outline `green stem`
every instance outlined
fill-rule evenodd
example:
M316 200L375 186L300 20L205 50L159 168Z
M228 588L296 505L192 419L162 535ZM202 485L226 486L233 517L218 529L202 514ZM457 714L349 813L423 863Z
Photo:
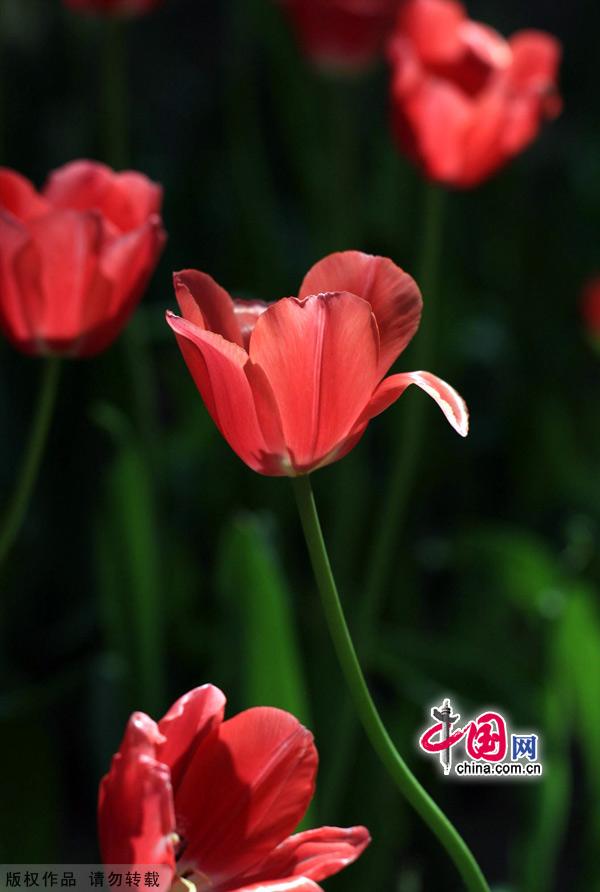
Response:
M27 511L38 474L56 399L60 368L60 359L53 357L46 360L42 376L41 386L28 442L18 477L0 529L0 567L3 564L18 535Z
M489 887L469 848L445 815L412 774L390 737L371 696L357 656L344 613L327 553L309 477L301 476L292 480L298 509L310 557L331 637L357 713L370 742L394 783L436 836L454 862L469 892L489 892Z
M373 540L373 548L364 588L363 610L360 616L360 627L368 629L380 608L391 566L396 556L396 546L408 507L410 493L418 464L424 434L425 404L424 399L411 399L402 417L402 432L394 458L392 474L379 524ZM444 192L435 185L427 184L424 217L424 230L421 245L421 254L418 272L418 283L424 296L424 313L423 320L416 338L414 358L417 370L427 370L431 364L435 344L437 280L441 246Z

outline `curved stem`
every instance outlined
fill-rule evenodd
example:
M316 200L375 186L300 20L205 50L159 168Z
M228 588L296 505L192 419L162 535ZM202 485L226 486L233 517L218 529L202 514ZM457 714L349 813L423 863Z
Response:
M24 454L20 471L0 529L0 568L16 539L25 517L38 474L56 399L60 368L60 359L53 357L46 360L37 404L26 449Z
M410 771L390 737L371 696L354 647L335 582L322 533L309 477L303 476L292 480L299 513L314 573L332 640L359 718L375 751L397 787L440 841L455 864L469 892L489 892L489 887L471 851L452 824Z

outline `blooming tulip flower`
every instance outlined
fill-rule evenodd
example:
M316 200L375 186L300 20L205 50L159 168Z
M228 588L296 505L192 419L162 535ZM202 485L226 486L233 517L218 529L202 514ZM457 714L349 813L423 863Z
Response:
M206 684L181 697L158 724L141 712L131 716L119 751L113 758L111 769L101 782L99 794L99 831L102 859L105 864L161 866L173 889L221 892L319 892L318 882L352 863L366 847L371 839L365 827L340 828L324 827L290 836L304 815L314 793L318 757L312 735L290 714L274 708L253 708L223 722L225 698L220 689Z
M462 5L454 0L407 0L400 8L397 26L389 45L389 56L392 67L391 95L394 132L401 149L419 164L427 177L445 185L465 188L477 185L529 145L537 135L543 120L555 117L562 106L555 87L562 48L554 37L539 31L525 30L506 40L488 26L469 20Z
M600 276L596 276L585 285L582 295L581 308L584 323L589 334L600 342Z
M139 300L155 267L165 239L160 216L162 189L141 174L134 172L115 173L104 165L88 161L76 161L52 173L40 194L25 177L7 169L0 169L0 327L17 348L28 354L43 355L90 356L106 348L121 331Z
M284 298L270 305L257 301L234 300L207 274L188 270L174 275L176 293L183 318L167 312L167 321L175 333L185 361L215 423L234 451L255 471L272 476L304 474L342 458L359 442L370 420L392 404L411 384L416 384L436 400L452 426L463 436L468 432L468 416L464 402L449 385L425 371L384 376L415 333L420 321L422 298L413 279L388 259L350 251L328 256L312 268L303 281L298 297Z
M163 2L163 0L65 0L66 6L72 10L121 16L133 16L143 14L152 10Z
M391 28L399 0L282 0L298 34L300 41L307 56L322 68L347 72L359 71L370 65L381 50L386 32Z

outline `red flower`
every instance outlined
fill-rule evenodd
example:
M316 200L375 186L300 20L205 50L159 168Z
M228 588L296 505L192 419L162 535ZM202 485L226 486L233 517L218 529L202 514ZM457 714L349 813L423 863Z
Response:
M450 386L426 371L384 376L419 327L422 300L414 280L388 259L352 251L331 255L314 266L303 281L298 298L285 298L271 304L234 300L206 274L189 270L175 275L175 288L183 319L167 312L167 321L175 332L186 363L216 425L235 452L255 471L272 476L304 474L342 458L359 442L370 420L394 402L410 384L417 384L436 400L451 424L462 436L467 434L468 418L464 402Z
M507 41L487 26L467 19L463 6L453 0L406 0L400 11L395 33L389 45L389 56L393 70L391 88L393 123L396 138L402 149L421 167L428 178L454 187L471 187L486 179L511 158L519 153L534 140L544 119L556 117L562 106L555 86L561 53L560 43L552 36L533 30L519 32Z
M385 35L392 26L396 9L400 0L282 0L291 18L305 52L315 63L327 69L356 71L367 67L381 50Z
M600 338L600 276L596 276L585 285L582 295L581 308L583 319L588 332L593 338Z
M62 354L72 356L88 356L104 350L121 331L139 300L155 267L165 239L159 214L162 198L162 189L139 173L129 172L117 174L102 164L78 160L52 173L40 194L18 173L0 167L0 327L17 348L29 354Z
M131 16L143 14L152 10L163 2L163 0L65 0L67 7L76 11L80 11L123 16Z
M314 792L318 757L312 736L292 715L274 708L253 708L223 722L225 698L219 689L207 684L181 697L158 724L142 713L135 713L130 720L120 749L113 759L111 769L101 782L99 794L99 834L103 863L132 866L162 865L169 881L188 880L199 890L221 892L319 892L318 882L353 862L369 844L369 833L363 826L346 829L325 827L289 836L305 814Z

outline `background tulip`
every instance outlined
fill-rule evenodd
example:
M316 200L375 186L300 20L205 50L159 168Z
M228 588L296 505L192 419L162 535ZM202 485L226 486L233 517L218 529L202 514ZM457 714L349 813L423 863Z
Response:
M389 260L352 251L329 256L312 268L303 281L298 298L285 298L271 305L235 301L206 274L190 271L175 274L175 287L183 318L167 313L167 321L175 333L186 363L215 423L234 451L254 470L272 476L304 474L342 458L359 442L370 420L394 402L410 384L415 384L435 399L454 428L464 436L468 428L468 415L463 400L449 385L427 372L414 372L383 377L418 329L422 299L414 280Z
M464 8L454 0L408 0L401 8L394 34L390 41L388 53L392 69L391 94L394 133L401 149L420 166L428 178L446 185L465 188L477 185L529 145L536 136L544 120L555 117L561 109L556 83L561 52L560 43L552 36L534 30L521 31L507 41L486 25L468 19Z
M99 828L102 857L105 864L139 865L162 864L174 884L181 877L195 884L198 890L208 887L216 892L247 892L254 890L318 892L318 882L351 864L364 851L370 840L366 827L324 827L290 836L304 815L314 794L318 758L312 735L291 714L272 708L253 708L223 722L225 698L219 689L207 684L181 697L158 724L141 712L131 716L122 744L99 788Z
M0 170L0 327L19 350L36 355L88 356L102 351L117 337L139 300L158 260L165 238L160 218L161 188L137 172L115 173L102 164L78 160L52 173L40 194L22 175L7 169Z
M395 12L399 4L397 0L280 0L290 17L305 52L317 65L327 69L352 72L365 68L375 59L382 48L385 35L393 21Z

